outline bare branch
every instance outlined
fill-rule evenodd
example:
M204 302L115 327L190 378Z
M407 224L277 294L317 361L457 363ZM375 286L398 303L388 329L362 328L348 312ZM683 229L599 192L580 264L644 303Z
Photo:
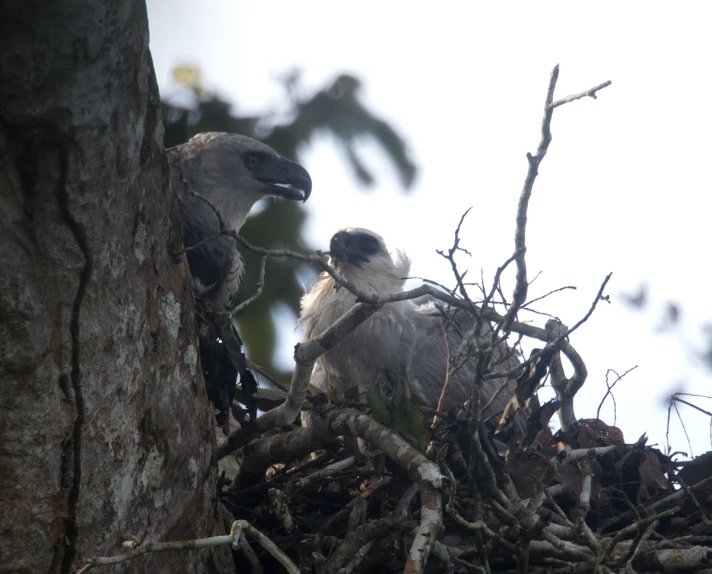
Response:
M594 99L598 99L596 93L602 89L603 89L613 83L609 80L598 85L583 92L576 94L567 96L564 98L553 102L548 106L552 109L573 101L587 97L590 97Z
M253 372L263 377L278 389L285 392L288 392L288 390L281 382L268 372L262 367L253 363L248 359L246 361L247 368Z
M564 286L553 290L539 297L532 299L528 301L522 305L521 309L525 309L529 307L533 304L542 300L558 292L566 290L577 290L576 286ZM537 312L533 310L527 309L533 312Z
M351 456L334 463L307 476L294 483L293 489L302 489L322 479L344 471L348 468L355 465L371 459L380 454L379 450L373 450L361 455L357 455Z
M495 542L512 553L516 552L516 546L501 536L490 529L482 519L475 522L471 522L464 519L457 511L454 506L456 498L456 481L450 469L443 462L442 464L449 479L450 485L448 500L446 507L447 513L461 526L474 532L481 531L486 537Z
M529 166L517 209L515 237L515 253L519 254L516 258L517 271L515 288L512 302L503 322L503 330L507 331L519 309L526 301L528 286L525 255L526 251L526 230L528 205L536 178L538 174L538 169L546 154L552 138L550 128L553 111L550 105L553 101L553 97L559 73L558 63L552 71L547 92L541 130L541 140L535 155L527 154Z
M558 414L563 432L567 432L577 424L573 406L573 399L575 395L585 382L587 375L587 368L577 353L566 353L568 343L563 339L587 321L594 311L600 300L609 300L603 296L603 292L612 275L610 272L602 283L594 300L585 316L574 325L571 329L567 329L559 323L551 320L547 322L547 330L553 335L557 332L556 325L562 332L553 340L560 340L562 344L561 349L566 355L574 368L574 375L570 378L565 377L558 354L552 362L552 375L551 382L560 403Z
M614 420L613 425L615 426L616 422L615 405L615 399L612 394L612 391L615 385L623 378L632 371L636 369L639 365L635 365L635 366L629 369L621 375L620 375L615 371L609 368L606 373L606 382L607 390L598 406L596 417L598 419L600 419L600 412L605 401L608 396L611 395L613 399L614 403ZM615 381L611 384L608 383L608 376L609 372L613 372L617 377Z
M254 539L271 555L282 564L289 574L299 574L298 568L279 548L276 544L245 520L238 520L233 523L230 535L218 536L202 539L175 542L149 543L139 545L137 549L125 554L109 557L98 557L85 560L87 564L79 572L84 573L94 567L115 564L133 559L148 553L167 551L190 550L224 546L231 546L238 550L240 536L244 533ZM136 546L132 542L131 546Z
M257 299L262 293L265 281L266 264L269 256L264 256L261 258L260 265L259 274L256 286L256 292L250 297L238 305L229 312L230 319L234 318L237 314Z
M554 102L553 97L559 74L559 68L558 63L552 70L546 96L541 131L541 139L536 154L527 154L529 166L517 209L515 237L515 249L517 270L516 279L516 284L511 305L504 318L502 329L506 332L520 308L525 303L528 289L527 273L525 256L526 252L526 229L528 204L538 172L539 167L547 152L552 139L551 130L551 122L554 109L560 105L579 98L587 96L595 97L596 92L610 84L610 82L606 82L583 93Z
M449 249L447 256L441 249L436 252L450 262L453 274L456 279L457 287L463 299L467 304L470 311L477 317L477 313L464 285L463 281L464 275L460 274L454 259L455 254L460 250L471 256L470 252L460 247L460 231L465 218L472 208L471 206L463 213L457 226L454 235L453 246Z
M646 517L618 531L608 544L603 551L597 558L597 565L598 565L605 561L619 542L623 540L625 537L646 527L650 524L657 521L661 518L672 515L678 512L681 508L675 507L654 515Z

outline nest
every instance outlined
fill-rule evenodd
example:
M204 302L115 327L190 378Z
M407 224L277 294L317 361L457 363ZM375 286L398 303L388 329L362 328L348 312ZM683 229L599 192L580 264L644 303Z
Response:
M431 554L424 572L609 572L694 571L710 568L712 553L712 452L681 466L655 448L646 446L646 435L628 445L620 430L596 419L580 420L573 432L552 434L545 426L528 443L512 438L506 445L496 438L497 427L482 422L473 434L467 409L445 417L426 417L427 445L425 455L442 472L442 520L435 519L434 539L426 544ZM273 464L255 484L238 484L223 477L221 500L236 519L244 519L271 539L304 572L405 572L422 522L427 519L412 472L388 458L381 465L378 451L355 452L353 439L343 437L299 460ZM269 553L258 548L252 558L236 553L238 571L284 571ZM528 413L530 422L549 409L546 404ZM288 427L281 435L295 431ZM355 417L353 409L343 410Z

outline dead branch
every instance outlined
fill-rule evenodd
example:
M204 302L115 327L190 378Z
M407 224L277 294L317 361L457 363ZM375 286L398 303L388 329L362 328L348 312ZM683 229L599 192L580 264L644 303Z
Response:
M712 477L708 477L695 484L690 486L686 489L681 489L672 494L657 501L645 507L644 510L646 514L675 502L679 501L685 497L689 491L693 492L705 486L712 484ZM609 521L604 522L599 528L601 530L605 529L619 522L631 519L634 515L634 511L627 511L615 517Z
M329 465L301 479L292 485L294 489L303 489L308 487L308 486L325 478L341 472L355 465L371 459L381 453L377 450L372 450L362 455L357 455L351 456Z
M627 375L638 367L638 364L626 371L621 375L612 369L608 369L606 373L606 381L607 390L599 404L596 415L596 419L600 419L600 413L603 405L606 399L609 395L612 397L614 405L614 420L613 425L615 426L617 418L615 407L615 398L612 393L614 386ZM608 376L611 372L616 375L616 379L613 383L609 384L608 381Z
M578 94L566 96L566 97L556 101L552 102L548 107L552 109L573 101L587 97L590 97L597 100L597 94L595 93L608 86L611 85L612 81L607 81L596 86Z
M231 310L229 313L230 319L234 318L237 314L261 296L265 282L266 264L269 256L263 256L260 261L260 266L258 280L256 286L256 290L254 294Z
M130 560L148 553L170 551L192 550L224 546L230 546L238 550L240 537L244 533L254 539L271 555L282 564L289 574L299 574L299 571L294 563L267 537L245 520L236 520L233 524L229 535L212 537L203 539L176 542L146 543L127 553L110 557L98 557L85 560L86 564L77 574L82 574L97 566L116 564ZM136 547L136 543L125 544L130 547Z
M515 252L519 253L515 260L517 269L516 283L511 304L503 320L503 330L506 332L521 306L525 303L527 294L528 286L525 255L526 251L526 229L528 204L538 172L538 168L546 155L551 139L550 127L553 110L550 105L553 101L553 96L559 73L559 68L556 64L551 74L544 107L545 111L541 131L541 140L535 155L528 153L527 158L529 166L517 209L515 233Z

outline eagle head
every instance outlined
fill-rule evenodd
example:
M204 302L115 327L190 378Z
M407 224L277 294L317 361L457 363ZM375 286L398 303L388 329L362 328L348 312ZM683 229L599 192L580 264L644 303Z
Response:
M349 227L339 231L331 237L329 254L332 266L345 277L351 281L359 288L370 291L383 292L392 292L402 290L403 283L409 272L410 262L403 252L397 252L397 261L395 262L388 251L382 237L376 233L364 228Z

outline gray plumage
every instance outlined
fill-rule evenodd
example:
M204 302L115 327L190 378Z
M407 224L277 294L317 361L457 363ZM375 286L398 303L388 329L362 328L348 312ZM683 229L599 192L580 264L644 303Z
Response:
M420 305L411 301L385 304L379 311L318 359L311 383L326 392L334 390L340 395L357 384L363 397L378 373L386 369L405 375L410 384L411 392L416 403L433 408L437 408L446 373L448 352L445 339L447 333L450 357L454 357L460 346L462 335L475 325L472 316L460 310L451 313L448 321L433 304ZM331 240L330 253L332 265L358 288L367 292L386 293L403 291L403 283L409 272L410 261L399 251L394 262L380 236L366 229L348 228L337 233ZM310 292L302 298L302 311L299 323L305 329L305 339L316 337L355 304L355 297L344 288L335 288L335 280L323 273ZM470 398L476 365L474 359L469 359L450 377L444 404L445 411L462 405ZM496 347L492 363L494 371L503 372L515 367L519 362L507 345L503 343ZM515 390L515 381L510 381L507 387L483 414L485 418L502 411ZM492 397L504 379L485 380L482 392L482 407ZM482 337L490 337L491 325L483 325Z
M168 150L172 186L179 193L183 223L183 240L185 248L196 247L186 251L196 297L200 338L200 356L209 399L219 411L218 421L221 425L227 421L227 412L233 400L238 372L247 397L254 391L245 387L245 381L255 381L250 377L244 377L246 365L241 349L242 343L227 312L233 307L244 273L244 264L233 237L219 234L221 230L219 213L226 230L239 232L256 201L268 196L305 201L311 193L311 178L303 167L282 157L268 146L243 135L223 133L201 133L188 142ZM246 405L254 415L255 403L248 401Z
M286 199L306 201L311 191L311 180L306 170L298 164L282 157L268 146L244 135L224 133L203 133L195 136L188 142L168 150L172 185L180 193L185 247L195 245L220 231L219 221L210 205L190 192L194 192L206 197L222 217L227 228L239 232L254 204L266 196L282 197ZM238 290L244 271L242 259L233 238L225 235L209 240L196 249L186 252L198 296L209 296L218 307L228 307Z

